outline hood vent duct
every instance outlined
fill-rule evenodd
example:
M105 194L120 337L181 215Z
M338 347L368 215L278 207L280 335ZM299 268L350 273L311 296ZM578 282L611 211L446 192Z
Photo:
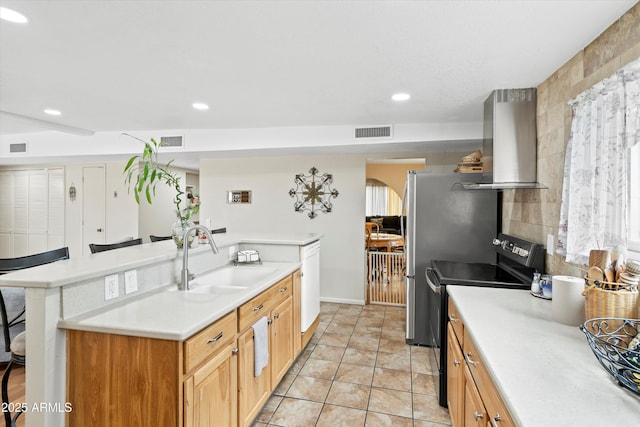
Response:
M536 122L536 88L527 88L525 89L506 89L494 90L484 103L483 162L483 175L479 183L460 183L467 189L486 189L547 188L537 182L537 145Z
M368 138L390 138L392 135L392 126L379 126L377 127L355 128L355 139Z

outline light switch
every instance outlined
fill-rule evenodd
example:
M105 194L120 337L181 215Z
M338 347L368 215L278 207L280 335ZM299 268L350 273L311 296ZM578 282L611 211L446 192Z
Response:
M118 275L114 273L113 275L105 276L105 300L108 300L116 298L119 296L118 283Z
M138 290L137 281L137 271L135 270L128 270L130 271L125 271L124 275L125 281L125 294L129 294L134 292Z
M547 254L552 255L553 255L554 251L554 237L552 234L548 234L550 235L547 235L547 245L546 250Z

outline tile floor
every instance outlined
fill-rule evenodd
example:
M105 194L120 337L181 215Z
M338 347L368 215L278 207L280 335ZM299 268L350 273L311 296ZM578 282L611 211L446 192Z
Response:
M341 427L374 427L387 426L442 427L450 425L448 411L437 404L435 379L428 348L406 345L404 336L405 308L374 305L363 306L331 303L322 303L318 329L307 346L289 370L254 422L253 427L267 426L300 427L320 426Z

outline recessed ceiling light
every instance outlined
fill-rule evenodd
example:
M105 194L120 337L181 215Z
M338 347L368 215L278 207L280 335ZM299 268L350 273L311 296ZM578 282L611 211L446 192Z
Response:
M194 109L201 110L208 110L209 108L210 107L206 104L202 103L195 102L197 103L193 103L192 106Z
M23 15L13 10L4 7L0 7L0 19L16 23L27 23L28 19Z
M391 96L394 101L405 101L409 99L410 99L410 94L406 93L397 93Z
M56 116L60 116L61 114L62 113L58 110L52 109L45 109L44 112L49 115Z

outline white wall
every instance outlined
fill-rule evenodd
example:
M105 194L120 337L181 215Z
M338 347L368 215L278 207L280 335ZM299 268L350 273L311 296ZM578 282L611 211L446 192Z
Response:
M323 234L321 257L321 298L325 301L335 301L364 304L365 292L364 230L363 221L365 214L365 156L338 156L317 156L268 158L210 159L201 160L200 169L201 222L211 219L211 228L226 227L229 233L260 232L284 233L289 232L314 232ZM294 176L299 173L308 174L308 170L314 166L322 173L332 173L334 180L333 188L339 190L339 196L332 200L333 212L326 214L321 213L314 219L310 219L306 213L298 213L293 210L294 199L287 192L294 187ZM252 190L252 203L245 205L231 205L226 203L227 190Z

